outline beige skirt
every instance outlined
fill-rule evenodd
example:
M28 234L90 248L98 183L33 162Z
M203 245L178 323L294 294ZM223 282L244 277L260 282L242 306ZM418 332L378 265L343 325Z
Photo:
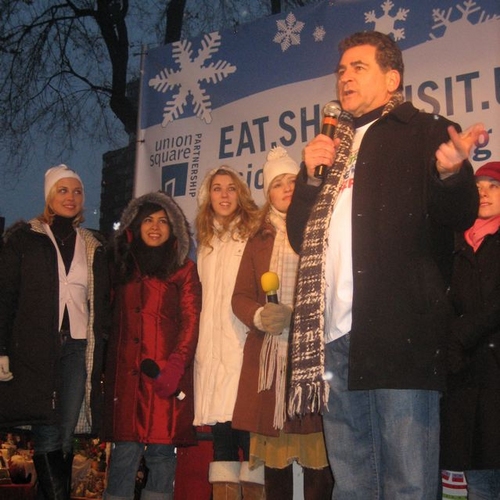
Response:
M321 469L328 466L328 461L325 446L323 432L307 434L297 434L281 432L278 437L273 437L252 433L250 435L250 461L249 465L251 469L263 464L269 467L281 469L286 467L294 461L303 467L315 469Z

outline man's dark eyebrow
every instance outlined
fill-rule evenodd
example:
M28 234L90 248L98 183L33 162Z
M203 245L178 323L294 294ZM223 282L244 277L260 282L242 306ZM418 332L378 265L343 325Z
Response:
M368 66L368 63L364 62L361 60L355 60L357 61L352 61L350 64L350 66L360 65L364 66Z
M349 66L355 66L357 65L368 66L368 63L366 63L361 60L357 60L349 63ZM336 73L337 72L341 69L345 68L348 65L343 64L341 65L339 64L336 69Z

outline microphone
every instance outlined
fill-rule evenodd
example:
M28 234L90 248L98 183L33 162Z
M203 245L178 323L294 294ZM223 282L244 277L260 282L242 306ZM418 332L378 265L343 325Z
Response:
M335 130L338 122L338 118L342 111L339 101L333 100L326 104L323 108L323 120L322 124L321 133L328 136L333 139L334 138ZM318 165L315 169L314 175L316 178L323 179L326 177L328 167L325 165Z
M279 278L277 274L269 271L264 273L261 277L261 284L263 291L267 294L267 303L273 303L278 304L278 300L277 291L279 288Z
M150 378L155 379L159 376L160 370L159 366L152 358L146 358L141 361L140 367L140 371L145 375ZM186 396L184 392L179 389L173 394L178 400L183 400Z

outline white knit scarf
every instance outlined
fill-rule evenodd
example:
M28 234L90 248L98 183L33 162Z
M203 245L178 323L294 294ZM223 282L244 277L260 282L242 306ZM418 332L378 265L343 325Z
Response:
M270 390L276 373L276 400L274 412L273 426L277 429L282 429L286 418L286 411L285 396L289 331L287 326L280 335L273 335L266 332L260 355L258 391ZM289 244L286 231L286 215L278 211L271 206L268 217L276 232L269 269L278 275L280 284L279 293L279 302L291 307L293 303L298 261L298 257Z

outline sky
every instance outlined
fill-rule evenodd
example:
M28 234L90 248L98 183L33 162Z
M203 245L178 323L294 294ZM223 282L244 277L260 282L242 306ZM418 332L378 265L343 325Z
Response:
M19 219L29 220L43 211L44 203L44 173L50 167L61 163L65 163L79 174L84 185L85 193L85 227L99 228L100 187L102 164L102 154L108 151L107 146L94 149L89 145L87 148L81 147L76 152L65 157L55 158L46 157L42 151L37 154L35 162L17 179L11 179L7 182L4 181L0 187L0 216L5 217L6 228Z

